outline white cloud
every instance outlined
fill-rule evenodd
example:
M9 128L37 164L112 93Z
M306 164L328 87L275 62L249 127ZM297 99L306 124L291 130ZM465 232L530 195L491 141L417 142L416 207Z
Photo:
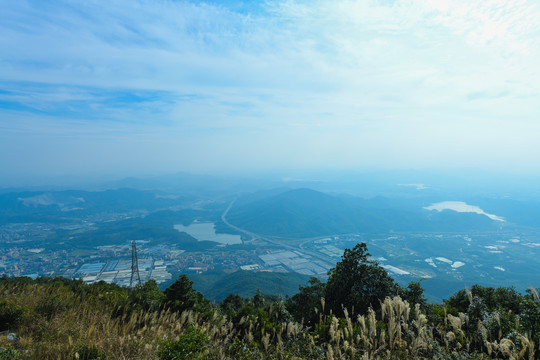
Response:
M117 0L104 4L93 2L2 2L3 14L0 24L0 80L10 92L0 96L12 108L1 110L0 126L24 142L24 131L31 132L35 122L53 132L91 133L93 128L97 141L102 128L117 128L125 137L144 132L154 142L153 157L168 157L170 133L176 135L179 143L197 137L199 158L211 166L215 148L228 148L230 162L260 163L262 157L268 165L296 165L353 167L374 165L416 167L457 165L522 166L538 161L532 156L540 151L534 135L540 132L538 102L540 94L540 41L539 6L532 0L478 2L413 0L401 1L280 1L265 3L263 11L248 13L200 2L146 1ZM149 99L128 103L110 93L140 92ZM256 151L246 154L236 143L250 144Z

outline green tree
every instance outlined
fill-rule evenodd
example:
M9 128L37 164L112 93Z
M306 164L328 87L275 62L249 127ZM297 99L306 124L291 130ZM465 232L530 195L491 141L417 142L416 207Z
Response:
M534 341L536 349L540 348L540 298L537 297L538 291L532 289L528 289L526 295L522 297L522 301L521 305L522 309L521 320L521 330L526 332L530 335L530 339ZM538 357L538 350L537 351L537 359Z
M257 289L256 294L253 296L252 301L253 307L257 309L263 307L265 302L264 299L264 297L261 292L260 289Z
M521 300L521 295L512 287L498 287L500 288L487 287L479 285L473 285L469 291L473 298L477 297L481 299L484 304L487 311L502 310L507 311L511 310L513 313L518 314L521 312L520 306ZM463 289L458 291L447 300L446 304L456 308L459 312L467 312L471 301L469 297L468 290Z
M152 279L141 285L137 285L129 295L129 299L135 307L147 311L156 311L160 309L164 303L167 298L165 294L159 289L156 281Z
M365 243L361 243L356 245L353 249L346 249L341 261L336 264L336 267L330 270L327 284L325 294L326 303L333 313L339 316L343 315L343 308L347 309L349 314L356 313L365 314L370 306L376 311L380 309L380 300L384 300L385 296L393 296L399 293L401 289L382 267L376 262L370 259L370 255L367 251L367 247Z
M408 285L403 291L402 297L409 302L409 303L413 309L416 304L419 304L422 310L426 308L427 300L424 296L424 289L421 285L421 281L411 281Z
M203 296L201 293L193 289L193 282L185 275L180 275L178 279L165 290L165 295L168 306L174 310L180 312L187 310L194 309L204 314L210 306L208 301Z
M230 294L221 302L220 307L224 312L229 313L235 313L241 310L241 309L245 304L245 303L244 299L240 296L236 294Z
M321 282L318 278L313 277L309 281L308 285L304 287L302 286L299 287L299 292L289 299L288 299L286 304L287 308L296 321L300 322L303 320L305 324L312 327L319 322L319 314L322 313L322 306L321 299L325 297L325 284Z
M247 302L240 296L235 294L229 294L223 301L220 305L220 308L223 313L236 324L239 322L242 315L242 309L246 306Z

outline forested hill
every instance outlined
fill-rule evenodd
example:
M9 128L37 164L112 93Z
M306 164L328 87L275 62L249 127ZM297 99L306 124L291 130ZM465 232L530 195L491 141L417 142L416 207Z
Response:
M442 304L428 304L424 298L421 283L412 281L405 289L396 284L381 267L371 260L365 244L359 244L352 249L348 249L325 284L314 278L295 295L285 299L258 293L248 298L230 293L221 303L211 303L193 288L193 283L183 274L163 292L153 280L133 289L100 282L89 286L81 281L61 278L0 278L0 359L157 359L162 360L185 359L296 359L466 359L508 358L513 359L538 359L540 340L540 299L534 287L525 294L519 294L512 288L492 288L477 286L457 292Z
M94 214L102 212L131 212L142 211L149 212L185 203L190 198L182 196L175 196L159 191L143 191L132 189L124 188L122 189L95 191L72 190L58 191L35 191L0 193L0 224L15 222L59 222L66 221L66 218L79 218L89 214Z
M238 200L227 214L228 221L237 226L259 234L293 237L323 236L333 234L399 231L461 231L495 229L501 224L483 215L472 213L460 213L448 211L436 212L423 209L428 204L425 199L389 199L382 197L367 199L345 196L331 195L308 189L285 190L278 193L272 192L252 195Z

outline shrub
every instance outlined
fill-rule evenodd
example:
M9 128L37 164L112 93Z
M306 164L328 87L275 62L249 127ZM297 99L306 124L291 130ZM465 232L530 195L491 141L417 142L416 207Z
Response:
M69 297L62 293L58 294L51 294L46 297L36 308L36 312L40 314L50 320L54 315L67 310L73 306L73 301Z
M0 331L12 329L21 323L24 317L25 313L25 308L22 307L7 301L0 301Z
M99 350L99 349L92 345L84 345L80 347L79 347L74 358L74 359L83 360L98 360L105 359L105 357Z
M178 341L168 341L164 342L159 352L159 358L162 360L200 360L207 359L207 357L202 355L208 342L206 335L200 332L192 326L184 333L180 337Z
M23 354L21 351L17 350L10 346L8 348L0 349L0 360L16 360L23 359Z

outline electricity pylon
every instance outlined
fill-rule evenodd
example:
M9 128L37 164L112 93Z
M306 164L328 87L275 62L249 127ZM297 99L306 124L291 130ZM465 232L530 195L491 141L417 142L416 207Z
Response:
M141 285L140 274L139 275L138 262L137 256L136 243L134 239L132 242L132 261L131 272L130 287L133 287L133 283L135 279L137 280L139 285Z

